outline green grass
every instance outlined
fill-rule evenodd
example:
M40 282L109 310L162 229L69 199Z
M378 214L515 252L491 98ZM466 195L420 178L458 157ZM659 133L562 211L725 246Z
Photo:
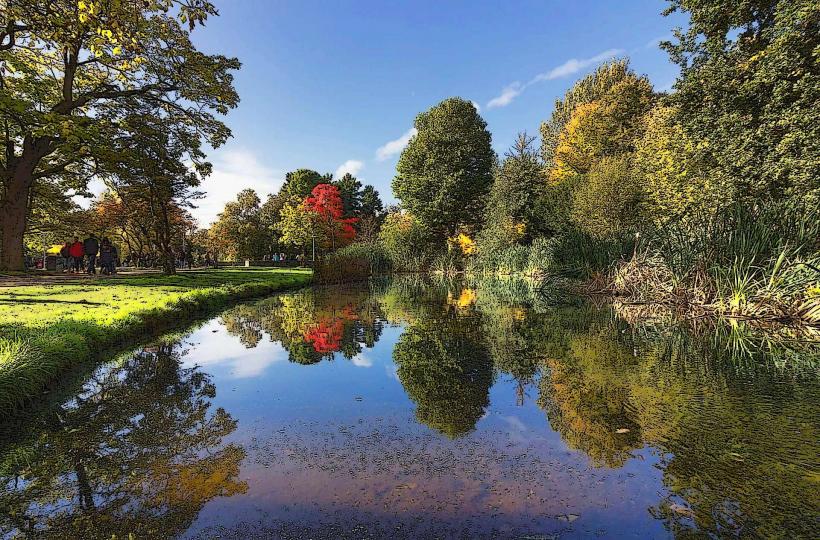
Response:
M67 370L96 356L101 352L125 347L169 327L190 321L196 316L221 307L233 301L265 295L280 290L307 285L312 278L309 270L287 269L228 269L185 272L172 277L155 274L63 283L0 287L0 416L35 400Z

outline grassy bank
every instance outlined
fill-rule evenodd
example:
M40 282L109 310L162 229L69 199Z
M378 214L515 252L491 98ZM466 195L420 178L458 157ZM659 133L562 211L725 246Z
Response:
M175 276L165 276L157 274L56 283L0 287L0 416L39 397L60 375L73 366L92 358L101 351L124 347L149 334L155 334L167 326L183 323L202 313L219 308L233 301L260 296L280 290L306 285L311 279L311 271L288 269L232 269L224 270L184 272Z

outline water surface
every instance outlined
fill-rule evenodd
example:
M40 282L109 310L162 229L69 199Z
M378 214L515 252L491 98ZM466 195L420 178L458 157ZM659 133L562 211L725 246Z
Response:
M360 286L307 290L236 306L191 331L168 337L100 368L64 403L54 406L18 431L0 449L0 528L6 537L135 538L527 538L816 537L820 520L820 467L818 461L820 410L816 347L807 336L787 333L774 343L745 327L682 327L623 306L597 306L548 291L533 291L524 284L500 283L477 286L403 279Z

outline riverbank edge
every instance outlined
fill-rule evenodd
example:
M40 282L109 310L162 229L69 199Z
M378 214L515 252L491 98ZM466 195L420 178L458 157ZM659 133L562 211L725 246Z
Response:
M653 306L664 309L682 319L705 318L748 321L814 330L820 329L820 296L808 295L788 303L780 300L776 295L764 296L752 296L736 303L727 298L718 298L714 301L707 301L710 295L694 287L672 287L649 278L625 280L616 268L612 273L598 273L587 279L564 278L545 272L523 273L479 272L461 271L451 272L433 271L420 273L447 277L462 276L472 279L519 279L531 282L537 288L556 286L576 295L589 298L605 298L612 303L618 302L624 305ZM634 282L642 282L642 287L635 286Z
M105 326L92 321L72 320L60 321L59 329L47 328L34 338L28 337L18 342L12 359L0 367L0 417L10 416L31 405L54 387L60 376L77 366L96 360L106 354L112 354L134 346L148 336L155 336L171 329L194 321L205 314L220 310L232 304L276 293L299 289L312 284L312 273L291 272L274 274L269 282L251 282L193 289L183 293L178 298L162 307L132 312L114 324Z

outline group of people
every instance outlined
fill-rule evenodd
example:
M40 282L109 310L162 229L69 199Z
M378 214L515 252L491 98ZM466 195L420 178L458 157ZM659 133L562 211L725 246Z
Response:
M73 242L66 242L59 252L65 263L65 268L72 273L81 273L96 274L98 261L102 274L116 274L116 265L118 254L116 247L112 244L108 238L104 238L100 241L92 234L81 242L78 237L74 237Z

